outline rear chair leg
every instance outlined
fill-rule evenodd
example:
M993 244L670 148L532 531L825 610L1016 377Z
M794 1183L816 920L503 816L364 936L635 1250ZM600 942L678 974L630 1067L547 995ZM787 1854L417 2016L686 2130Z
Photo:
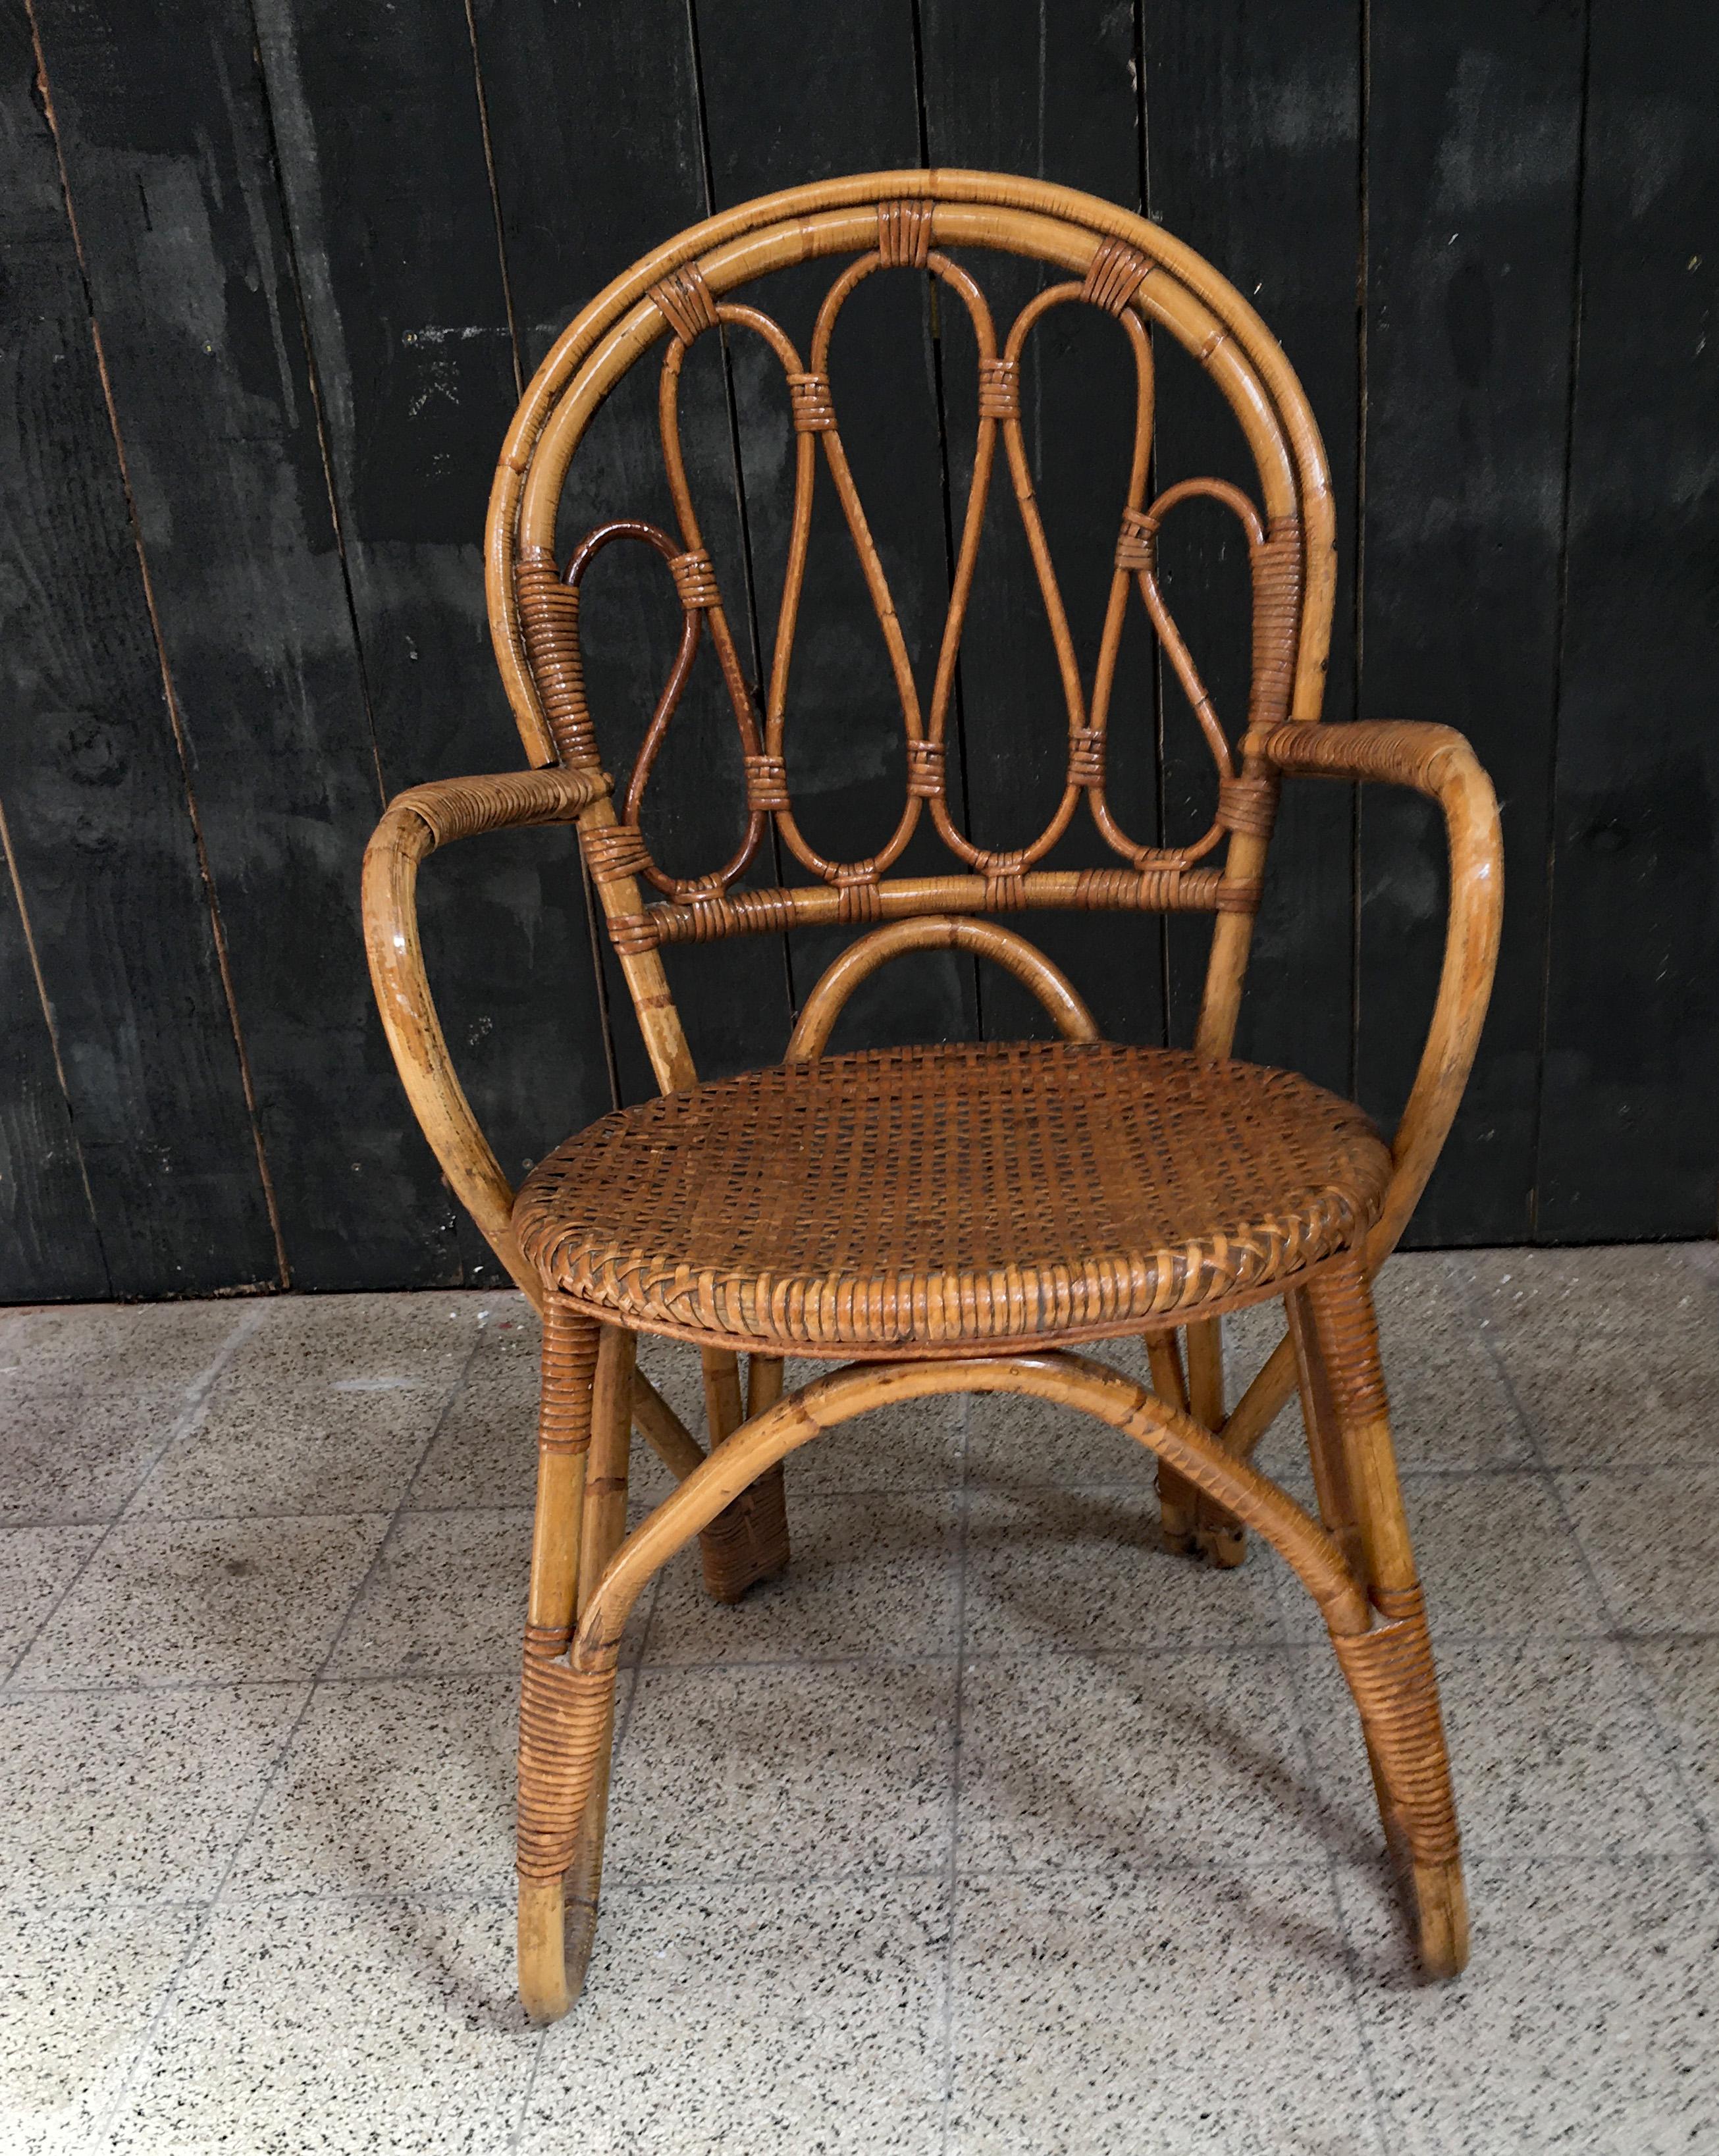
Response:
M1189 1403L1193 1418L1215 1434L1220 1431L1226 1414L1221 1319L1213 1318L1189 1324L1188 1332ZM1197 1495L1193 1537L1195 1548L1219 1568L1233 1568L1244 1561L1246 1533L1240 1522L1209 1496Z
M1424 1607L1416 1574L1391 1437L1372 1297L1357 1258L1352 1255L1321 1268L1290 1309L1321 1508L1332 1503L1333 1531L1352 1553L1380 1621L1365 1634L1333 1637L1338 1658L1361 1716L1387 1839L1413 1893L1421 1964L1429 1977L1453 1977L1465 1965L1470 1943L1454 1798Z
M1173 1554L1191 1554L1196 1548L1194 1530L1199 1494L1195 1486L1160 1458L1157 1469L1156 1486L1160 1504L1161 1534L1165 1549ZM1152 1388L1161 1399L1180 1412L1189 1412L1189 1400L1176 1332L1147 1333L1145 1342Z
M789 1554L783 1471L779 1461L737 1497L705 1528L700 1537L706 1589L718 1603L734 1604L755 1584L778 1576L788 1566ZM726 1351L702 1350L705 1389L711 1447L713 1450L747 1419L776 1403L783 1395L783 1361L755 1354L749 1358L748 1399L742 1412L737 1356Z
M596 1921L613 1729L615 1655L601 1673L575 1673L566 1656L577 1615L625 1532L634 1341L630 1333L587 1321L552 1291L545 1305L537 1494L520 1722L518 1856L518 1967L521 1998L532 2020L551 2021L566 2012L582 1986Z

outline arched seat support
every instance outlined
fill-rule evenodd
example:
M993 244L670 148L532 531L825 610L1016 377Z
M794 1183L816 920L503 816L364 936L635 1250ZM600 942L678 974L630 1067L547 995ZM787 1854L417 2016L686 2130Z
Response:
M1129 1436L1275 1548L1316 1601L1359 1708L1383 1809L1412 1871L1423 1963L1434 1974L1453 1974L1466 1956L1465 1921L1448 1779L1434 1695L1429 1748L1424 1716L1403 1711L1407 1694L1421 1707L1433 1681L1419 1591L1370 1594L1334 1537L1283 1491L1180 1410L1109 1365L1067 1352L925 1363L851 1363L817 1378L754 1415L715 1449L617 1548L593 1589L578 1595L581 1614L564 1657L527 1660L521 1792L520 1979L526 2008L538 2020L557 2019L578 1994L594 1929L594 1884L579 1910L568 1965L564 1881L581 1850L599 1849L620 1645L634 1604L662 1566L771 1468L828 1430L876 1408L947 1394L1011 1393L1078 1408Z
M839 1013L863 980L892 959L911 951L934 948L956 949L998 963L1034 995L1065 1039L1094 1042L1101 1037L1092 1014L1065 975L1028 939L997 923L957 916L928 915L894 921L856 939L827 968L808 998L789 1041L783 1060L789 1062L822 1055Z

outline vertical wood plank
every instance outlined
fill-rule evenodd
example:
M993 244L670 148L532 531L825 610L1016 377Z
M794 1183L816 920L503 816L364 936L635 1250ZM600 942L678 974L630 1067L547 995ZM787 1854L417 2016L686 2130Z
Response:
M1215 0L1202 8L1144 9L1142 23L1150 214L1212 261L1262 313L1298 373L1326 443L1337 503L1339 582L1325 716L1338 721L1352 716L1354 505L1359 389L1355 307L1359 231L1360 8L1321 0ZM1296 1068L1346 1092L1352 1084L1352 803L1341 788L1287 788L1272 848L1238 1039L1239 1054ZM1196 505L1167 524L1162 551L1166 593L1228 726L1238 732L1245 711L1249 621L1245 547L1224 511ZM1162 336L1157 485L1209 472L1258 489L1239 431L1220 397L1169 338ZM1215 801L1215 777L1177 685L1167 679L1163 691L1165 839L1172 844L1206 828ZM1191 1040L1208 938L1186 920L1171 919L1171 1035Z
M0 1301L100 1298L110 1292L109 1276L32 961L10 875L0 861Z
M308 1288L431 1283L457 1278L450 1199L402 1107L365 977L356 900L359 858L379 804L374 754L335 530L253 24L241 0L42 1L37 10L74 215L90 235L89 275L169 667L187 742L211 874L228 936L233 979L294 1282Z
M65 1218L15 1221L15 1235L38 1237L46 1269L38 1286L19 1279L15 1293L181 1294L275 1280L278 1266L250 1118L109 416L102 394L85 287L23 7L0 8L0 116L6 184L0 191L0 241L8 268L0 303L8 419L0 432L0 789L41 979L54 1019L68 1100L60 1101L33 981L17 973L21 1132L32 1132L44 1148L41 1161L18 1160L7 1187L13 1201L58 1192Z
M528 371L569 320L629 264L707 213L691 28L684 0L652 0L625 10L560 0L475 0L474 14L514 304ZM591 703L607 765L620 779L629 770L675 649L681 616L663 563L638 547L618 546L599 559L587 582L581 625ZM693 875L718 868L730 858L747 822L740 747L707 638L645 798L641 821L658 860L674 874ZM723 1075L778 1057L789 1026L783 947L777 939L746 938L665 956L700 1076ZM570 472L562 521L562 556L595 523L639 516L675 532L656 429L656 355L633 369L598 415ZM722 349L706 336L689 359L683 380L682 431L690 487L744 662L757 676L748 626L747 569ZM605 937L603 947L622 1097L645 1097L656 1089ZM767 851L745 881L774 881Z
M922 161L914 25L910 0L885 0L863 11L807 10L780 0L697 0L695 9L714 206L722 208L779 187L845 172L915 167ZM842 313L831 354L832 394L844 446L901 625L925 709L948 594L942 439L928 279L895 270L868 279ZM884 644L826 470L820 471L790 689L784 752L800 828L827 857L851 860L877 851L894 830L906 798L905 737ZM749 340L734 340L733 364L750 542L764 656L769 654L787 558L793 442L779 367ZM978 1029L972 969L952 953L921 953L863 983L839 1022L833 1048L970 1037ZM758 296L807 354L817 307L844 264L839 257L773 276ZM852 932L799 931L791 950L796 993L802 998ZM896 872L947 871L951 859L923 820ZM788 881L806 881L806 872L784 858ZM946 331L959 303L939 310Z
M1253 298L1303 378L1332 453L1343 571L1326 716L1351 716L1359 624L1364 714L1446 719L1470 734L1504 796L1510 895L1495 1009L1468 1101L1414 1229L1422 1243L1712 1233L1719 1183L1710 1086L1719 1032L1711 703L1719 492L1711 456L1719 26L1691 0L1590 0L1415 10L1396 0L1364 0L1178 9L890 0L824 16L772 0L432 0L408 11L305 0L36 0L59 137L35 100L26 0L0 0L0 334L13 413L0 433L0 782L18 886L0 877L0 1297L193 1291L269 1281L277 1269L259 1127L298 1285L373 1286L490 1277L406 1113L372 1014L357 929L356 866L382 788L518 758L483 626L478 531L515 377L617 270L711 208L820 174L928 159L1036 172L1151 210ZM1292 788L1275 850L1239 1046L1348 1088L1388 1121L1407 1083L1438 966L1442 839L1418 803ZM452 850L425 877L426 936L454 1046L510 1172L608 1101L605 1044L579 873L566 834L535 832ZM895 275L856 298L835 349L836 405L927 690L972 425L970 341L958 315ZM904 776L881 640L824 485L790 724L789 768L813 835L863 852L894 823ZM1061 767L1060 701L1005 484L993 506L962 675L962 816L996 844L1034 829ZM689 366L687 447L714 556L754 675L765 671L787 530L788 413L775 367L741 338ZM1047 328L1028 374L1029 429L1065 594L1090 666L1126 382L1109 324L1074 311ZM671 654L679 610L659 567L617 552L593 573L587 616L593 697L606 748L623 768ZM1038 916L1031 925L1122 1038L1188 1037L1205 937L1173 921L1169 983L1136 923ZM1111 789L1130 827L1175 839L1207 819L1213 784L1174 684L1159 694L1135 622ZM670 955L701 1066L712 1075L779 1054L793 996L781 944L755 938ZM662 858L690 872L725 858L742 814L739 757L706 660L646 811ZM848 1013L843 1041L1039 1030L1039 1014L998 976L931 955L876 978ZM1193 509L1166 536L1168 593L1233 726L1246 689L1245 562L1224 521ZM668 520L649 365L600 413L571 485L567 536L615 514ZM1162 340L1158 485L1198 470L1250 478L1236 429L1208 382ZM760 290L803 344L832 264ZM652 1090L624 1009L616 1014L623 1091ZM846 933L795 939L800 992ZM1006 319L1009 272L974 259ZM1151 148L1142 191L1135 36ZM89 327L103 333L118 446ZM231 1009L209 906L228 931ZM1364 359L1367 471L1355 469ZM923 836L909 865L947 865Z
M462 0L439 0L408 11L353 8L336 0L258 0L257 17L274 129L324 418L328 458L382 778L387 792L428 778L516 767L522 753L492 657L485 608L481 542L487 495L500 444L516 400L515 360L470 34ZM450 850L423 878L423 931L439 1004L475 1111L512 1177L612 1103L576 840L557 831L499 834ZM457 1218L465 1278L476 1284L506 1277L462 1211Z
M1719 398L1719 157L1712 118L1719 100L1719 15L1691 0L1593 0L1580 235L1581 313L1569 486L1569 527L1552 822L1552 908L1535 1228L1545 1240L1712 1235L1719 1188L1719 1127L1713 1114L1713 1072L1719 1061L1719 883L1714 874L1719 754L1712 688L1719 613L1719 467L1712 446Z
M1505 803L1507 896L1504 941L1486 1032L1455 1126L1410 1232L1414 1243L1515 1242L1528 1234L1533 1180L1551 754L1554 712L1584 20L1581 0L1473 0L1431 11L1404 0L1371 0L1362 709L1366 716L1439 719L1469 736ZM1368 788L1361 798L1360 1098L1388 1129L1406 1096L1438 983L1446 896L1443 824L1429 805L1386 788Z
M952 0L924 0L921 13L926 139L930 162L1031 174L1140 210L1142 163L1131 12L1091 0L1048 10L1036 0L1011 0L978 11ZM1029 341L1023 368L1023 418L1041 510L1089 695L1109 588L1133 431L1134 368L1121 331L1099 311L1077 304L1052 313ZM1043 604L1000 452L961 667L972 834L988 845L1020 844L1044 827L1061 794L1068 763L1064 698ZM1162 941L1156 916L1039 915L1021 927L1071 976L1113 1039L1159 1042L1164 1029ZM1122 828L1149 844L1158 826L1157 726L1150 629L1137 601L1121 649L1109 729L1107 796ZM964 504L977 414L971 341L945 307L942 341L952 498ZM988 972L979 979L985 1031L991 1037L1044 1036L1052 1029L1043 1009L1013 981ZM993 300L1001 340L1015 311L1050 277L1005 256L977 253L969 264ZM1056 865L1117 865L1083 809L1054 856Z

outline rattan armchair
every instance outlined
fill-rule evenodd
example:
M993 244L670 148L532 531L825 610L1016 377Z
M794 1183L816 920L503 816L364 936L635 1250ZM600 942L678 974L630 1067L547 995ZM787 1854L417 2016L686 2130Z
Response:
M1492 788L1461 737L1433 724L1319 724L1336 566L1332 498L1317 429L1280 346L1231 285L1156 225L1065 188L984 173L916 170L819 183L743 205L687 231L618 278L563 334L538 370L502 450L488 531L489 601L498 657L531 769L412 788L388 808L366 860L365 916L377 994L410 1101L453 1186L543 1318L542 1389L519 1753L520 1982L533 2016L563 2014L582 1984L597 1911L618 1657L628 1612L665 1560L700 1535L710 1591L731 1599L788 1563L783 1456L880 1402L956 1392L1013 1391L1080 1407L1154 1452L1167 1541L1233 1564L1251 1527L1280 1551L1318 1603L1362 1722L1386 1834L1403 1872L1429 1974L1456 1972L1468 1944L1456 1824L1426 1620L1398 1488L1368 1281L1397 1242L1436 1159L1471 1063L1493 973L1502 893ZM572 822L661 1092L575 1135L512 1192L459 1089L426 983L413 910L418 863L440 844L502 826ZM1388 1146L1357 1108L1301 1078L1230 1055L1275 806L1285 778L1374 781L1419 789L1443 808L1450 848L1450 920L1435 1010L1405 1115ZM837 312L861 279L894 268L929 275L970 320L979 353L978 440L936 673L924 704L843 449L828 355ZM987 495L1002 449L1055 643L1067 708L1067 781L1048 828L1018 851L987 850L958 827L945 779L952 700ZM869 858L826 859L795 821L788 689L815 485L833 485L888 644L906 739L906 798L894 834ZM793 528L763 711L747 688L679 449L679 377L689 346L717 326L762 340L781 365L795 448ZM1050 309L1077 304L1113 316L1132 356L1137 420L1101 649L1083 679L1039 520L1019 411L1022 343ZM984 916L1049 908L1210 913L1214 927L1192 1051L1110 1045L1069 980L1024 936ZM844 923L855 935L807 999L779 1065L700 1086L659 956L665 945ZM1218 765L1217 818L1202 838L1174 849L1138 843L1106 803L1106 752L1119 635L1137 591ZM578 630L582 578L597 554L621 542L660 553L685 612L679 656L627 783L605 774L582 684ZM906 950L949 946L1006 967L1051 1014L1057 1039L825 1055L834 1018L861 979ZM729 688L747 782L747 826L728 864L690 882L661 870L640 831L639 798L701 638L709 636ZM1192 494L1218 498L1245 531L1255 598L1246 727L1231 745L1164 601L1157 562L1162 519ZM623 373L659 346L661 435L678 535L634 521L603 525L558 562L556 521L570 464L596 408ZM1155 331L1186 346L1234 408L1257 467L1260 501L1219 480L1189 480L1148 501ZM772 271L829 255L840 262L806 355L739 290ZM709 1448L692 1437L634 1367L639 1332L690 1342L702 1354ZM1219 1336L1224 1313L1271 1297L1286 1305L1284 1340L1226 1414ZM1257 1439L1298 1386L1318 1500L1316 1519L1249 1464ZM1000 341L972 264L998 249L1043 264L1041 287ZM627 1462L635 1426L677 1476L674 1493L629 1534ZM1077 814L1090 814L1116 865L1058 869L1049 857ZM770 826L803 879L781 889L740 884ZM955 859L947 874L891 873L924 819ZM1143 1335L1150 1389L1077 1346ZM840 1365L785 1396L789 1354Z

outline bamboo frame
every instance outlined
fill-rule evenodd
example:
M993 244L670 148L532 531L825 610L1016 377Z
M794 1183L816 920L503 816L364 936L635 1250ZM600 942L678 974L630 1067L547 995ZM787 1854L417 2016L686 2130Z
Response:
M606 794L604 774L553 769L435 782L406 790L390 804L367 848L363 868L362 903L367 959L384 1031L413 1112L448 1180L513 1279L541 1312L546 1301L541 1277L521 1257L511 1222L515 1194L469 1103L449 1052L425 968L417 918L417 878L423 860L445 842L490 831L567 824ZM632 1411L638 1430L673 1473L685 1477L704 1456L701 1449L645 1377L634 1369L631 1375ZM718 1577L731 1599L764 1573L748 1573L731 1552L718 1564ZM787 1558L785 1521L777 1537L781 1548L764 1551L766 1564L778 1570Z
M1466 1918L1436 1687L1395 1471L1368 1280L1396 1243L1438 1156L1473 1060L1496 956L1501 887L1496 803L1472 752L1448 728L1399 724L1317 726L1336 583L1333 505L1319 433L1286 359L1253 309L1208 264L1157 227L1072 190L991 174L931 170L867 175L788 191L707 219L634 265L583 311L546 357L507 434L491 499L485 570L497 658L531 770L413 789L389 807L366 859L366 930L379 1005L410 1101L454 1189L545 1319L539 1480L521 1724L520 1960L522 1995L540 2019L563 2013L581 1984L596 1916L617 1655L627 1613L646 1579L696 1532L711 1593L730 1599L788 1562L780 1463L788 1451L870 1406L952 1391L1011 1390L1082 1408L1155 1451L1166 1542L1234 1564L1250 1527L1283 1553L1319 1603L1362 1722L1388 1838L1403 1862L1426 1969L1449 1975L1466 1956ZM1230 1054L1280 783L1317 776L1409 785L1440 803L1450 850L1450 905L1444 967L1417 1075L1388 1158L1350 1146L1337 1210L1249 1230L1103 1265L1083 1245L1042 1277L1011 1261L982 1292L915 1279L880 1297L860 1276L782 1325L739 1282L663 1301L650 1283L691 1280L690 1256L675 1236L602 1274L569 1266L557 1209L586 1170L577 1139L543 1164L517 1203L459 1086L426 980L413 911L419 864L449 839L523 824L573 823L662 1091L690 1096L697 1078L659 956L663 945L834 921L863 928L808 998L783 1070L817 1074L837 1014L860 980L905 950L955 947L1005 965L1050 1011L1071 1057L1109 1055L1073 987L1027 939L978 915L1043 908L1203 911L1214 920L1193 1065L1244 1081ZM930 698L924 706L842 444L828 356L839 311L862 279L904 267L935 278L971 320L981 367L973 475ZM988 490L999 463L1008 474L1056 645L1069 732L1067 783L1043 833L1008 854L981 848L956 825L944 783L945 735ZM788 676L816 483L834 485L890 659L907 747L907 799L875 854L839 862L810 847L795 819L788 773ZM760 338L781 365L795 442L793 531L763 711L754 711L690 494L678 439L680 366L697 336L714 329ZM1090 687L1076 662L1019 422L1019 366L1029 337L1051 309L1080 303L1112 314L1134 357L1136 424L1104 629ZM1119 827L1105 798L1105 747L1121 623L1137 593L1218 766L1219 815L1208 832L1179 847L1144 847ZM580 586L596 553L620 542L650 548L672 578L684 612L680 645L633 771L616 793L601 767L578 656ZM642 839L639 805L701 642L709 638L726 685L747 779L747 817L728 861L695 879L665 875ZM1234 748L1159 587L1156 547L1162 520L1196 493L1219 500L1241 522L1254 573L1254 660L1247 721ZM659 346L659 422L679 536L630 518L598 526L562 570L552 552L562 482L592 417L623 373ZM1150 330L1188 347L1230 404L1255 460L1260 502L1226 482L1192 480L1146 500L1155 397ZM635 1369L637 1331L677 1333L700 1347L710 1444L705 1451ZM844 255L806 354L738 290L776 268ZM1298 1383L1321 1517L1316 1522L1249 1465L1252 1446ZM1265 1295L1285 1298L1290 1331L1226 1415L1219 1316ZM1003 248L1060 272L1000 336L975 276L950 250ZM626 1455L634 1426L672 1467L678 1487L642 1526L625 1535ZM1153 1390L1069 1351L1072 1341L1143 1331ZM1118 867L1070 872L1048 862L1084 800ZM777 891L734 888L770 828L813 881ZM925 815L956 862L943 875L890 873ZM854 1359L784 1396L788 1352ZM1096 1124L1060 1173L1101 1177L1106 1129ZM1298 1096L1301 1137L1342 1151L1325 1109ZM1244 1093L1203 1110L1214 1134L1254 1114ZM1234 1137L1214 1135L1215 1188L1234 1172Z
M520 1933L521 1994L534 2019L555 2020L582 1988L592 1931L582 1913L563 1944L562 1900L571 1862L557 1871L556 1856L600 1840L610 1723L621 1639L638 1595L662 1565L788 1454L855 1415L890 1403L958 1392L1012 1392L1079 1408L1144 1445L1191 1486L1272 1542L1317 1603L1361 1715L1391 1832L1406 1860L1424 1964L1432 1974L1455 1974L1466 1957L1466 1923L1451 1797L1424 1620L1406 1549L1387 1423L1367 1392L1341 1423L1342 1440L1368 1506L1368 1535L1381 1573L1377 1580L1352 1565L1335 1536L1184 1413L1108 1366L1065 1353L920 1363L849 1364L777 1399L736 1430L614 1553L593 1588L581 1590L582 1616L565 1654L543 1667L567 1739L549 1767L536 1752L521 1767L521 1817L557 1846L522 1878ZM1320 1306L1321 1337L1334 1351L1357 1314L1371 1309L1359 1269L1330 1278ZM565 1409L546 1333L545 1427L557 1428ZM1399 1664L1412 1671L1409 1688L1395 1681Z

